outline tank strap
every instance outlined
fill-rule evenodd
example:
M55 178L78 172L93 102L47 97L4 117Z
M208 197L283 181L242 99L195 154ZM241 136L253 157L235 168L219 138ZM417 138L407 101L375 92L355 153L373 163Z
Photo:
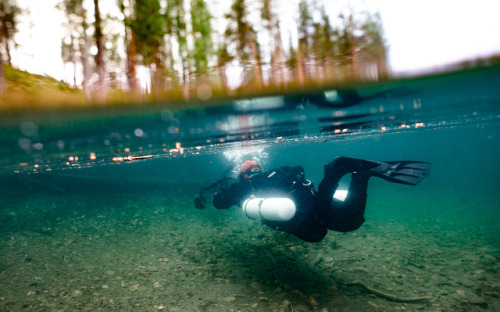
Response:
M244 204L242 208L244 213L248 218L252 219L254 219L250 217L247 212L247 207L249 200L248 198L244 203Z
M262 220L263 220L265 219L261 212L261 208L262 204L263 203L265 199L261 199L259 202L258 206L259 208L259 214Z

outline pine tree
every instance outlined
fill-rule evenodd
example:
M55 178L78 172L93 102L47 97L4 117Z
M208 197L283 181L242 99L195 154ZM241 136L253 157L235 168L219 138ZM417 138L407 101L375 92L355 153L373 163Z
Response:
M131 23L134 19L134 5L133 0L128 0L128 7L123 0L119 0L118 3L120 10L124 17L123 21L125 29L125 34L124 41L127 59L126 64L126 73L128 85L130 90L134 93L138 92L137 71L136 73L137 58L135 36L133 31L131 27Z
M95 59L99 79L97 96L102 100L106 96L107 90L107 76L105 60L104 55L104 37L102 27L102 22L99 4L99 0L94 0L94 35L95 41L97 48L97 53Z
M88 83L91 71L91 66L89 63L89 42L90 40L87 35L89 27L87 20L87 13L83 6L83 0L63 0L59 7L65 14L67 19L66 27L69 38L69 43L63 44L62 49L63 60L67 63L72 62L74 66L74 80L76 84L76 77L77 59L79 58L83 69L82 88L87 99L90 98L90 93Z
M3 57L0 49L0 96L3 96L4 92L6 88L6 82L4 70Z
M194 73L199 74L205 74L209 72L209 59L213 52L212 25L212 18L204 0L191 0L191 10L192 30L192 34L194 46L191 55L194 68Z
M309 62L310 52L310 48L312 44L312 39L311 35L314 28L313 21L311 13L309 9L310 5L306 0L301 0L299 3L299 9L298 32L298 38L296 54L297 66L297 72L299 84L303 84L307 76L308 68L304 65Z
M19 7L16 6L15 1L9 0L0 0L0 96L3 92L6 87L6 83L4 71L4 52L6 57L6 63L10 65L11 61L10 48L10 44L13 43L15 33L17 32L17 17L21 11L20 11Z
M221 40L223 41L218 44L216 53L217 59L217 65L216 65L221 86L224 90L228 88L228 84L226 72L226 68L227 64L231 62L234 58L228 51L228 46L227 42L224 41L226 40Z
M140 62L151 69L152 75L152 88L156 96L158 96L163 86L163 62L162 49L165 44L166 24L165 16L160 11L161 8L158 0L135 0L134 7L134 18L130 23L130 27L134 35L136 46L136 51L140 57Z
M13 43L15 33L17 32L17 18L20 12L21 12L19 8L15 3L15 1L9 0L0 0L0 50L3 49L6 57L6 61L10 66L11 62L10 44Z
M317 69L316 68L317 75L321 75L329 80L331 75L330 71L333 61L333 56L335 49L334 35L335 33L331 25L329 17L326 13L323 6L320 11L321 15L321 19L320 22L314 23L314 31L312 35L312 39L311 52L313 55Z
M262 0L263 2L261 18L266 22L270 38L270 48L272 52L271 59L271 80L276 84L279 79L278 72L282 73L281 74L281 83L284 84L286 79L285 64L285 59L281 39L280 29L275 16L272 10L272 0Z
M247 17L248 13L246 7L245 0L234 0L230 12L226 16L229 22L229 24L225 32L226 39L236 43L236 57L245 69L247 63L251 60L254 70L254 75L257 88L262 88L263 84L258 44L256 38L256 34L253 28L250 24Z
M360 48L365 58L369 61L375 61L377 65L378 76L382 76L387 75L387 49L383 34L381 19L379 14L371 15L367 14L366 19L360 28L362 35L359 41Z
M371 15L367 13L362 14L358 17L351 13L348 17L339 15L343 22L342 29L338 31L340 33L338 46L340 59L342 63L351 65L352 69L353 78L360 78L360 65L362 66L367 62L377 62L377 68L380 74L384 75L387 71L386 58L387 50L383 36L379 14Z
M190 71L189 64L189 55L187 39L188 37L187 33L186 14L184 4L184 0L167 0L167 9L166 14L167 32L170 36L170 38L176 42L178 47L177 53L180 59L181 75L181 81L186 87L185 92L187 92L187 85L189 82ZM174 67L174 59L171 57L171 66ZM187 93L185 93L186 97Z

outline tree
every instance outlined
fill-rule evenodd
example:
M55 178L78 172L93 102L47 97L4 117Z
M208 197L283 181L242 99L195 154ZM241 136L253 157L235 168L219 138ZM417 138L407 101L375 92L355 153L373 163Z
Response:
M3 57L1 51L0 52L0 96L3 96L4 91L6 88L6 81L5 77L3 61Z
M126 53L127 58L126 67L126 73L128 85L130 90L134 93L138 90L136 67L137 63L137 58L135 36L133 31L131 27L131 24L134 19L134 11L133 9L134 5L133 0L127 1L128 7L123 0L118 0L118 3L120 10L124 17L123 23L124 21L125 33L124 42Z
M105 54L104 48L102 24L100 9L99 4L99 0L94 0L94 15L95 19L94 24L94 35L95 41L97 48L97 53L95 59L97 70L99 76L98 95L101 100L105 97L107 90L107 74L105 65L104 52Z
M350 64L352 67L354 78L359 78L360 72L360 64L368 62L377 62L378 70L382 74L386 73L386 59L387 49L385 45L380 18L379 14L371 15L365 12L356 18L352 13L347 17L343 15L338 16L342 19L343 28L338 32L340 33L338 46L340 59L343 64Z
M74 47L74 40L75 42L73 35L71 34L69 39L64 38L62 39L61 48L61 55L64 63L72 63L73 65L73 86L76 87L77 85L77 70L76 53Z
M188 77L190 76L189 57L188 45L187 41L188 35L187 33L186 14L184 6L184 0L167 0L166 20L167 34L170 35L170 39L176 41L178 49L177 52L180 60L181 74L181 79L185 87L184 91L187 92L189 80ZM174 67L174 58L171 56L171 67Z
M7 64L11 64L10 44L13 43L14 36L17 31L17 17L21 10L15 5L15 1L7 0L0 0L0 95L2 95L6 87L6 83L4 69L4 61L3 57L5 52L6 60Z
M19 7L16 6L15 1L11 0L0 0L0 54L3 48L6 58L6 62L10 65L11 63L10 44L13 43L15 33L17 32L17 16L19 15L20 11Z
M87 99L91 96L90 95L88 84L91 70L91 66L89 63L89 39L87 34L88 32L89 26L87 22L87 13L83 6L83 0L63 0L59 7L65 13L67 20L68 43L63 42L62 51L63 60L67 63L72 62L74 66L74 80L76 84L76 68L78 56L82 65L83 71L82 86Z
M107 14L104 20L103 29L105 45L104 46L105 52L107 83L107 89L118 89L123 88L123 76L128 67L127 62L128 58L123 56L123 48L127 47L122 43L126 43L125 39L125 35L121 26L123 26L123 20L118 16L114 16L110 14ZM128 79L124 82L128 84Z
M277 77L278 69L281 74L281 83L285 83L286 78L284 54L281 39L280 29L278 24L272 11L272 0L262 0L263 4L261 14L262 19L266 22L270 38L270 48L272 52L271 61L271 80L275 83L280 79Z
M368 14L366 19L360 28L362 35L358 41L364 57L367 61L373 61L377 62L377 70L379 75L387 75L387 49L385 40L383 34L381 19L379 13L372 15Z
M328 80L331 78L330 70L333 65L333 61L335 52L335 45L336 33L331 25L329 17L326 12L323 6L320 11L321 15L321 21L313 23L314 30L312 38L311 52L314 58L317 68L317 74L324 74Z
M152 73L152 88L158 97L162 87L163 73L163 65L162 48L165 43L165 36L167 32L165 16L160 12L161 8L158 0L135 0L134 7L134 18L130 23L130 27L134 35L137 53L140 57L139 61L150 68Z
M191 10L192 34L194 46L191 55L195 74L206 74L209 70L209 58L213 53L213 45L211 20L212 18L204 0L191 0Z
M304 66L304 60L307 61L309 56L309 51L312 41L311 34L314 28L312 16L309 10L310 5L308 4L306 0L301 0L299 3L299 9L298 32L298 38L296 54L297 68L298 79L300 84L303 84L306 77L306 69Z
M216 53L217 59L217 65L216 65L221 84L221 85L223 89L227 89L228 85L226 71L226 65L231 62L234 58L228 51L228 45L223 38L223 41L218 44Z
M258 45L256 38L256 34L253 28L250 24L248 20L245 0L234 0L230 12L226 16L229 23L226 29L225 34L226 39L236 43L236 56L244 68L246 64L251 58L253 62L254 71L257 88L262 88L263 84Z
M378 66L378 73L386 73L386 49L383 37L380 18L379 14L371 15L367 13L357 14L352 11L347 15L339 14L341 25L333 29L330 19L331 15L327 14L324 8L309 4L308 0L301 0L298 9L298 36L297 49L290 53L295 53L295 57L291 58L289 63L296 63L298 81L301 83L310 76L313 69L315 78L330 80L334 77L334 73L342 74L346 73L345 68L349 68L348 75L354 78L360 78L360 72L365 64L369 62L371 67L375 61ZM338 64L342 66L344 70L340 72ZM312 16L321 17L315 20Z

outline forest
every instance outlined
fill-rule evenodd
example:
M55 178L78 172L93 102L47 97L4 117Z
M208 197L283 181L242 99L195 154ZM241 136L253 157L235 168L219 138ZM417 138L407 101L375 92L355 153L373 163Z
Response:
M293 24L283 20L283 7L290 7L292 2L273 0L232 0L226 4L216 0L116 0L112 1L92 0L60 0L56 8L65 15L65 35L61 42L61 56L72 79L67 82L70 87L82 90L87 99L105 99L118 91L153 99L194 99L207 100L216 95L222 96L261 92L278 92L305 87L363 80L378 80L388 74L387 53L380 16L348 7L333 12L327 9L327 0L300 0L293 10ZM13 0L0 0L0 65L8 66L16 44L17 18L24 13ZM4 66L0 66L0 89L5 87Z

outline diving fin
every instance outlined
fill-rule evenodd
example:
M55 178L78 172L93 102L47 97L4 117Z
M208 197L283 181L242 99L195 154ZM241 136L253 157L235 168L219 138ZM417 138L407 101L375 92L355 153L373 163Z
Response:
M403 184L416 185L428 176L430 172L431 163L416 161L380 161L366 160L339 156L325 166L325 179L330 179L335 176L340 177L349 172L356 172L362 175L373 176L379 177L388 181Z
M403 184L414 185L418 184L429 175L431 163L415 161L368 161L371 162L378 163L378 166L371 168L367 171L370 176L376 176L388 181Z

